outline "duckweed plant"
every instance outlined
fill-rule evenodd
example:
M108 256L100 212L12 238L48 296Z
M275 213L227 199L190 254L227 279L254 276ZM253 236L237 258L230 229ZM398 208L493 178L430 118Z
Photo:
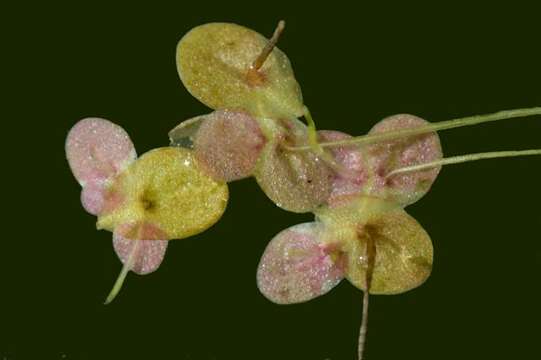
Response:
M433 249L430 237L420 224L404 210L429 192L443 165L490 158L541 155L541 149L480 153L444 158L438 132L448 129L541 114L541 107L520 109L433 123L409 114L392 115L376 123L367 135L354 137L336 130L318 131L307 107L287 56L275 46L285 25L281 20L270 40L243 26L227 23L210 23L193 28L178 43L176 59L180 79L190 94L214 111L185 120L169 132L170 145L149 151L138 158L128 134L120 127L105 119L87 118L76 123L66 138L66 155L72 171L82 188L81 201L86 211L97 216L97 228L113 232L113 248L124 266L105 302L110 303L118 293L129 270L142 275L155 271L163 260L169 241L200 233L216 223L226 209L229 182L253 176L263 191L278 207L290 212L314 214L314 221L288 227L270 240L257 268L257 286L266 298L279 305L304 302L327 293L344 278L363 292L362 318L357 355L362 360L367 334L369 294L397 295L420 286L430 276L433 260Z

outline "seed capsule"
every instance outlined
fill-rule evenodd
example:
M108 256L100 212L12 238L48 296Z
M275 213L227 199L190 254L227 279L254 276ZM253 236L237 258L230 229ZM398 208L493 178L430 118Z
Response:
M235 24L227 23L210 23L193 28L181 39L177 47L177 67L181 80L190 93L203 103L213 109L243 109L249 111L254 117L301 117L304 111L300 87L295 79L288 57L275 46L258 70L253 64L268 44L268 40L257 32Z

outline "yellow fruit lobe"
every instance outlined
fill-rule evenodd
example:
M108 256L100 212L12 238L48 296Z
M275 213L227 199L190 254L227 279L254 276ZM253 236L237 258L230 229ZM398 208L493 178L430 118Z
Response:
M370 290L370 294L398 294L412 289L422 284L431 273L433 257L433 249L431 239L419 223L396 204L375 198L362 197L348 205L338 209L324 209L318 212L318 218L328 227L324 241L330 243L334 242L340 244L340 252L347 255L346 277L355 286L362 290L366 290L366 278L368 241L373 241L376 250L374 271Z
M210 23L193 28L181 39L177 47L177 67L181 80L191 94L206 105L214 109L243 109L249 111L254 117L301 117L304 111L300 87L295 79L288 57L275 46L260 69L253 68L253 64L267 44L269 40L253 30L232 23Z
M201 171L191 150L177 147L168 147L155 149L144 154L119 175L108 190L110 199L117 199L121 203L110 208L114 209L99 216L97 226L100 229L114 230L117 226L128 223L146 222L156 226L167 235L167 239L181 239L202 232L217 222L225 210L228 198L228 189L225 183L217 182Z

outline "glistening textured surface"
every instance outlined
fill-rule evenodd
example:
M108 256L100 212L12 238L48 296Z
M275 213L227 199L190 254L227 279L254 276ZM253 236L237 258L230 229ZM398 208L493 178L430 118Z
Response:
M219 110L206 116L195 136L194 148L196 158L204 170L217 180L227 182L251 176L257 160L266 141L256 120L245 112L224 110Z
M9 225L3 243L3 278L2 355L9 359L138 359L225 360L229 359L286 360L354 360L362 293L342 283L327 295L301 305L280 306L267 301L256 289L255 272L261 253L274 234L294 224L311 220L309 215L289 214L273 207L251 180L234 183L233 204L215 226L187 242L171 244L161 268L148 279L128 275L123 294L110 306L100 305L120 265L111 247L111 233L96 232L78 200L80 190L63 159L63 143L68 130L81 117L93 115L122 121L140 153L165 143L165 131L183 120L206 111L182 86L174 69L174 44L187 30L205 21L235 21L268 36L280 16L288 22L278 46L288 54L318 126L361 136L385 114L409 112L433 121L541 104L538 3L492 3L489 9L482 2L425 4L372 2L360 7L358 2L337 3L290 1L286 3L206 2L89 2L84 3L40 2L4 2L6 28L4 85L8 90L4 110L4 147L14 153L6 159L16 167L5 168L4 181L17 183L14 188L5 187L9 209L3 221ZM520 159L494 160L445 167L428 195L412 206L412 213L432 237L435 247L433 275L422 287L396 297L372 297L366 359L456 360L464 358L500 360L527 359L539 352L541 241L536 241L541 217L536 199L540 199L541 156ZM439 133L446 156L481 151L536 148L540 146L541 116ZM35 220L13 211L35 203ZM502 282L522 289L511 296L501 296ZM19 167L26 169L34 176L16 176ZM243 229L230 236L241 220ZM19 240L21 228L27 241ZM506 317L504 308L514 313Z
M138 274L142 275L150 273L158 269L165 255L168 243L168 241L162 239L165 235L161 230L151 224L143 223L127 224L116 229L113 234L113 246L116 253L122 263L127 263L129 256L134 256L133 265L130 270ZM132 237L127 238L128 235Z
M113 178L135 160L136 156L135 149L127 133L119 126L105 119L97 118L84 118L75 124L70 130L66 139L65 146L66 156L73 174L83 188L81 194L81 202L86 211L93 215L97 215L104 211L106 190Z
M112 231L115 227L123 224L135 222L147 222L156 226L165 233L167 239L184 238L203 231L215 223L220 218L224 211L228 200L228 192L227 185L213 180L200 169L191 150L175 147L156 149L146 153L142 156L115 179L114 183L108 190L108 198L121 198L121 204L112 211L101 215L98 219L98 228L104 228Z
M376 250L375 265L370 293L377 294L396 294L410 290L422 284L431 273L433 257L433 249L431 239L414 218L401 209L385 212L364 220L361 216L358 223L348 225L355 227L356 236L351 238L344 246L347 252L348 261L347 270L347 279L360 289L366 289L366 242L368 238L375 242Z
M331 190L334 175L330 168L311 151L296 152L287 150L283 145L293 146L306 144L306 126L298 121L285 121L282 133L276 134L273 140L268 142L262 152L254 172L257 182L268 197L278 206L288 211L297 212L309 212L327 201Z
M369 192L371 195L380 196L398 203L404 206L414 203L426 194L435 180L441 168L440 166L429 169L394 175L390 177L386 177L391 171L408 166L422 164L441 159L443 155L438 134L434 132L369 145L365 149L371 173L371 188ZM423 126L429 122L413 115L405 114L399 114L385 118L379 122L370 130L369 134L375 134Z
M368 180L369 174L366 168L365 159L360 147L356 145L334 147L324 150L329 152L341 167L343 171L334 171L333 178L332 189L327 202L331 207L340 198L346 196L354 196L360 194L364 190ZM343 132L330 130L322 130L317 133L319 142L326 142L337 141L351 138L351 136Z
M262 257L258 268L257 277L258 286L261 292L271 301L282 304L303 302L324 294L337 285L344 276L342 259L333 256L332 245L320 243L319 239L322 228L322 223L311 222L293 226L277 234L268 245Z
M96 181L93 181L86 183L81 192L81 202L85 210L90 214L97 215L102 212L105 204L104 193L105 195L108 183L107 181L100 180Z
M191 94L206 105L214 109L242 109L247 110L256 117L299 117L304 112L300 87L295 78L288 58L282 51L275 47L259 71L250 68L268 42L266 38L254 31L239 25L227 23L210 23L193 28L181 39L177 47L177 67L182 82Z
M136 157L135 149L127 133L119 126L107 120L99 118L85 118L72 127L67 137L65 147L67 158L73 173L79 183L83 186L88 182L97 181L101 181L109 178L122 170Z

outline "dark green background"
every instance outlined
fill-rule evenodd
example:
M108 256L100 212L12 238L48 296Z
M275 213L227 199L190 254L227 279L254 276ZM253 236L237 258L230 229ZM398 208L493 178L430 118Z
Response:
M455 8L444 5L397 8L386 2L382 9L333 1L321 6L256 1L242 4L176 1L173 6L85 2L28 4L3 10L4 113L3 122L3 168L4 210L1 260L0 358L5 359L231 359L355 359L361 308L361 293L345 281L327 295L305 304L281 306L270 303L258 291L254 280L258 261L268 241L283 228L312 219L310 215L289 214L271 204L251 179L230 184L230 205L221 221L201 235L171 243L165 260L158 272L142 277L131 274L118 298L108 307L102 303L121 267L111 247L111 233L95 231L95 218L85 213L79 202L80 189L69 170L63 149L66 132L78 119L88 116L106 117L126 128L140 153L167 144L167 131L184 119L210 111L189 95L178 79L174 59L177 40L192 27L210 21L233 21L270 35L278 19L284 18L288 25L279 45L288 55L318 126L362 135L383 116L407 111L432 121L508 109L541 105L540 29L536 10L513 6L509 8ZM434 273L422 287L401 295L374 297L371 306L367 359L539 358L541 282L540 199L541 157L478 162L445 168L429 194L407 210L422 224L433 239L435 251ZM472 152L540 148L541 116L443 132L441 139L446 156Z

